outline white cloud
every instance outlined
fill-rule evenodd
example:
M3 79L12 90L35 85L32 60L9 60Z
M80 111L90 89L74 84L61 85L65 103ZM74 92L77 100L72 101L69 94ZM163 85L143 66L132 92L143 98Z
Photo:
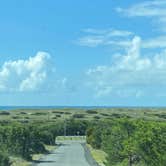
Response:
M126 9L120 8L121 7L116 8L116 11L122 13L126 14L128 16L144 16L148 17L161 16L165 16L166 14L165 8L166 6L166 1L162 0L156 0L158 1L151 0L153 1L147 1L132 5L132 6Z
M115 46L113 47L121 49L124 48L129 47L131 44L131 40L127 39L123 40L125 39L121 39L119 40L111 40L107 42L107 45L111 46Z
M78 39L77 43L82 46L95 47L101 45L105 44L104 43L104 39L105 40L103 36L86 36L84 37L83 37L79 39Z
M142 17L153 18L158 25L161 30L166 31L165 27L166 23L166 18L165 20L166 14L166 1L164 0L153 0L151 1L147 1L135 4L126 9L120 7L116 8L116 11L125 15L129 17Z
M87 28L89 29L84 29L83 32L92 34L101 35L108 37L113 36L118 36L123 37L133 35L133 33L129 31L124 30L112 29L97 29Z
M124 38L132 36L133 34L132 32L124 30L107 29L94 29L88 28L90 29L85 29L82 31L86 33L85 36L82 37L77 40L77 44L81 45L82 46L94 47L102 45L110 45L116 42L112 39L119 38Z
M140 49L142 42L140 37L136 36L132 40L130 48L127 50L126 54L119 54L118 58L114 59L111 65L98 66L94 68L88 70L87 75L89 79L88 84L90 86L95 90L97 96L117 95L124 96L128 96L126 95L138 97L148 92L148 89L152 88L155 89L159 89L158 87L166 86L166 50L164 50L159 54L155 54L150 57L145 56L140 54ZM163 88L162 91L163 93Z
M101 46L109 46L116 50L119 49L124 49L129 48L132 42L132 38L134 37L134 33L128 31L120 30L122 31L116 30L112 30L112 31L108 33L108 31L104 30L89 29L85 29L84 32L90 33L92 35L81 37L77 42L78 44L82 46L94 47ZM142 40L141 48L147 49L162 48L166 48L166 36L164 35L160 36L158 36L151 38Z
M162 36L160 36L149 39L143 41L142 47L145 48L166 48L166 36L164 35Z
M101 35L107 33L108 31L108 29L100 29L86 28L88 29L83 29L82 32L93 34Z
M30 59L24 60L8 61L4 63L0 69L0 91L16 92L31 91L35 91L42 90L43 87L48 86L49 82L47 82L50 78L50 75L53 76L52 74L56 74L55 73L54 69L50 62L50 58L51 58L49 54L45 52L39 52L33 57L28 58ZM51 78L52 79L54 80L54 78Z

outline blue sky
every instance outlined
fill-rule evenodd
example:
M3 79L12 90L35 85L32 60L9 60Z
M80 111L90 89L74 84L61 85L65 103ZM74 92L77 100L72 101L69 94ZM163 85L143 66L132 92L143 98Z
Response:
M149 1L141 0L120 0L116 1L112 0L95 1L83 0L69 0L71 1L61 0L33 1L18 0L6 1L0 2L0 105L95 105L100 106L104 105L113 106L165 106L166 92L166 2L163 0L153 0Z

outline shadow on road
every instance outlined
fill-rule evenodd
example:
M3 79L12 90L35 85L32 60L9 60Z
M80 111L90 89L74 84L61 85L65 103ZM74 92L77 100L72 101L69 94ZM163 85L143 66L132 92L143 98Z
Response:
M57 161L51 161L45 160L47 161L43 160L39 160L41 161L36 160L32 161L36 164L43 163L55 163Z

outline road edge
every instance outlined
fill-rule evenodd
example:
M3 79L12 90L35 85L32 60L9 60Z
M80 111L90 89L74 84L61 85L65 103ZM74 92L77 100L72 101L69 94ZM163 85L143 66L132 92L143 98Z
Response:
M91 166L100 166L96 161L91 154L90 150L89 149L86 145L86 143L81 143L81 144L84 149L84 154L87 161Z

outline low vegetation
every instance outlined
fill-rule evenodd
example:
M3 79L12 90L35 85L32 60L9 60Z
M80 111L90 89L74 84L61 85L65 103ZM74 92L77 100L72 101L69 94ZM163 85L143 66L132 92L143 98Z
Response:
M94 110L87 110L86 113L91 114L98 114L98 112Z
M83 114L75 114L74 113L73 118L84 118L86 116Z
M5 111L1 111L0 114L1 115L10 115L10 112Z

